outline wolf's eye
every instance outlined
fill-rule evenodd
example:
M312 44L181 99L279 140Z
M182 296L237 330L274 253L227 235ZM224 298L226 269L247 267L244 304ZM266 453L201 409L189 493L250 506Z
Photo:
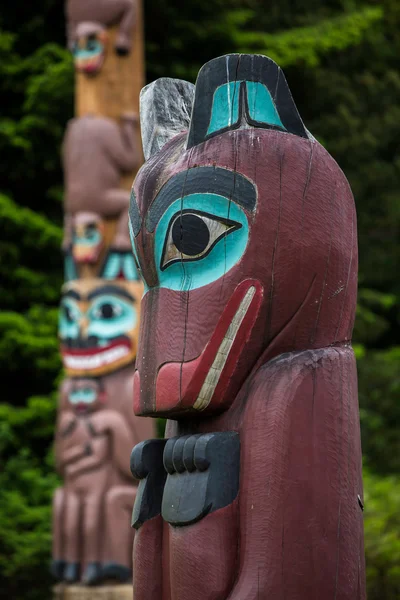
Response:
M178 213L172 217L168 227L161 259L160 269L164 270L177 261L192 261L199 260L207 256L212 249L221 238L242 227L240 223L225 218L217 217L209 213L187 210Z

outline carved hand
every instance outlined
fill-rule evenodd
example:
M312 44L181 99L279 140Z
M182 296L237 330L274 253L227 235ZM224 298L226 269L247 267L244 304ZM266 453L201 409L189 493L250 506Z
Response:
M111 410L104 410L96 413L90 417L89 422L94 435L99 435L109 433L118 434L118 429L125 428L125 424L123 419L120 414L115 411Z

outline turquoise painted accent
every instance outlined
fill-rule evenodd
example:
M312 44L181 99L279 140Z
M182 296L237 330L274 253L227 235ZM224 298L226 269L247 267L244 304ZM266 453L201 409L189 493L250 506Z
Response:
M207 135L226 128L237 122L239 118L239 108L240 88L242 81L237 81L224 84L216 89L213 100L210 122L207 132ZM270 93L266 86L259 82L246 81L246 90L250 116L254 120L270 125L275 125L285 129L281 121Z
M77 304L73 299L67 297L62 299L59 314L59 334L62 339L71 338L76 340L79 336L79 322L82 317L81 312Z
M202 287L218 279L229 271L241 258L247 245L249 234L248 220L243 210L227 198L216 194L207 193L203 194L192 194L181 199L177 199L165 212L158 223L155 233L155 260L159 282L159 287L180 291L186 291ZM164 246L170 224L180 211L190 209L210 214L217 218L228 219L242 225L239 229L231 231L220 238L209 253L204 258L176 262L169 265L164 270L160 268Z
M87 45L86 49L76 48L73 52L74 57L78 59L86 59L96 57L104 52L104 45L100 42L98 40L94 41L90 40Z
M132 255L127 254L123 256L123 271L126 279L130 281L135 281L139 280L139 276L134 259Z
M108 340L125 334L136 326L137 320L137 314L135 308L128 302L110 294L106 294L94 299L87 313L89 324L87 332L88 336L92 335L103 339L104 343ZM105 304L109 305L113 308L114 316L107 318L102 316L101 309Z
M87 232L87 233L84 237L80 237L74 234L74 244L84 246L90 247L97 246L102 240L102 236L98 230L92 230Z
M110 253L107 258L107 260L103 275L103 279L113 279L117 278L120 268L120 257L118 254Z
M88 388L82 388L84 389L75 390L71 391L69 395L69 402L72 404L77 404L82 403L87 404L91 404L96 401L97 397L95 390Z
M224 84L216 89L214 93L210 123L207 131L207 135L228 127L237 122L239 115L239 107L240 81Z
M248 106L251 119L271 125L275 125L285 129L281 121L270 93L266 86L258 82L251 82L247 81L246 85Z
M132 248L133 254L136 260L136 264L139 265L140 267L140 263L139 261L135 243L135 237L133 231L132 225L130 219L128 219L128 224L129 232ZM143 274L144 273L140 270L141 271L137 271L138 275L138 280L142 280L142 281L144 285L144 293L146 293L149 289L149 287L144 279Z
M139 275L132 254L128 253L124 254L118 253L110 253L107 260L103 275L102 275L104 279L116 279L121 271L124 275L125 279L129 281L135 281L139 280Z
M65 256L64 263L64 278L66 282L70 281L76 278L76 273L75 264L73 258L71 254L69 254Z

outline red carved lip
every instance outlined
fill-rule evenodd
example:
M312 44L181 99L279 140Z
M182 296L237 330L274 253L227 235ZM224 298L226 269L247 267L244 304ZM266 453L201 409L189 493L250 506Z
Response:
M104 53L89 59L79 58L75 60L75 66L77 71L86 73L88 75L97 73L101 68L103 64L104 60Z
M82 414L84 414L89 411L89 406L86 404L82 402L75 405L75 409L77 413Z
M72 370L86 370L90 371L96 369L106 366L115 362L130 354L132 346L129 339L122 339L114 342L103 347L88 348L80 349L68 349L62 346L61 352L65 368Z
M165 363L159 370L156 383L156 399L155 414L168 414L198 411L210 412L222 408L224 393L229 384L238 360L249 337L259 312L263 294L263 288L257 280L245 280L238 285L225 308L207 345L199 357L189 362L173 362ZM136 413L141 414L141 408L138 385L135 385L135 395L134 404ZM137 371L136 380L140 379L140 375Z

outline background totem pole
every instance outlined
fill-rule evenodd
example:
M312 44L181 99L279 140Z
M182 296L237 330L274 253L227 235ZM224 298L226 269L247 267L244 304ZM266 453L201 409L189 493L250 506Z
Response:
M130 209L130 224L134 250L145 282L138 359L135 372L134 407L137 415L168 417L167 439L141 442L132 453L131 470L141 480L134 508L134 600L307 600L311 599L365 600L362 505L363 501L356 363L351 344L357 289L357 238L354 202L348 182L335 161L304 127L281 69L265 56L229 55L212 60L201 69L196 85L161 78L142 91L141 116L146 161L135 180Z
M148 420L135 417L132 412L132 390L139 324L139 308L143 289L131 250L128 227L128 213L131 182L142 161L138 112L139 93L144 77L141 5L137 0L68 0L66 6L68 44L73 54L76 68L76 117L68 125L63 144L63 161L65 180L65 225L63 247L65 258L65 278L60 309L59 336L66 377L61 386L55 444L56 463L64 485L55 492L53 512L53 576L62 583L57 589L58 598L99 598L106 588L85 591L83 586L114 585L107 593L115 599L132 597L132 535L129 525L136 489L129 467L129 456L133 445L143 439L154 436L154 428Z

